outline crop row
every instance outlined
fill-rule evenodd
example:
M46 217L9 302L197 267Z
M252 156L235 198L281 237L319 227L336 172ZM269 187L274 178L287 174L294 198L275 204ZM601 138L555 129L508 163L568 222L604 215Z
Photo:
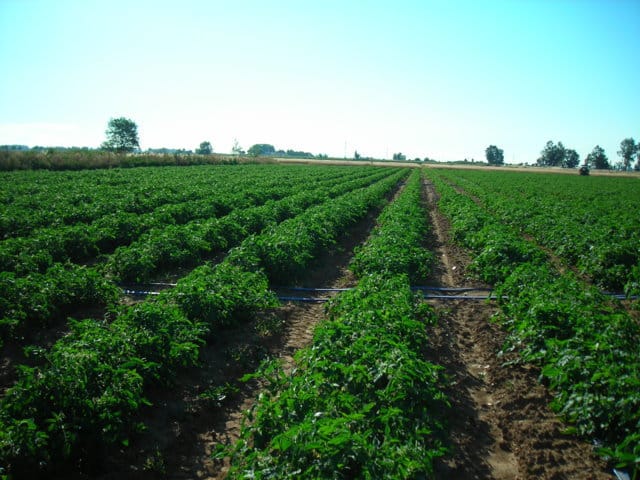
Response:
M201 221L226 215L235 210L247 208L285 197L302 188L301 184L288 181L287 170L273 171L267 176L264 170L250 171L243 178L227 178L225 184L219 185L219 180L208 186L198 185L199 191L192 188L189 201L163 204L151 212L138 214L125 211L107 214L96 219L91 223L81 223L36 229L28 236L13 237L0 242L0 271L11 271L21 275L33 272L43 272L56 262L85 262L101 254L111 253L116 247L127 245L144 234L153 235L160 229L170 226L178 228L184 224ZM352 175L328 176L310 171L304 182L307 189L312 190L322 187L331 187L351 179ZM95 202L109 203L110 199L94 192L93 197ZM20 210L13 207L8 212L21 217Z
M345 168L302 168L298 166L240 165L236 166L211 166L122 169L74 172L57 172L35 171L0 173L0 239L29 235L36 229L44 227L56 227L80 223L89 224L109 214L128 213L138 215L150 213L164 206L176 205L176 212L169 208L169 213L178 218L197 214L198 210L185 208L189 203L209 198L214 195L232 192L235 186L246 184L268 189L278 186L290 187L300 182L301 177L310 180L339 178L353 173ZM259 195L259 190L254 190L255 195Z
M189 266L199 263L203 257L211 255L238 244L237 239L256 233L270 225L296 215L308 207L370 184L390 175L392 171L377 171L365 177L317 187L301 183L289 196L277 201L268 201L265 205L249 209L238 209L223 217L196 221L185 224L153 229L129 246L118 248L106 263L106 269L109 275L120 281L143 281L160 272L180 266Z
M201 266L179 281L176 288L136 306L122 309L112 323L88 320L73 323L71 333L53 346L41 367L23 369L20 380L7 392L0 405L0 463L16 476L26 476L40 470L51 472L68 462L87 466L100 459L105 447L113 443L124 443L141 427L136 420L141 408L149 404L144 394L153 385L169 386L180 368L197 364L200 348L219 328L241 321L254 312L274 305L278 302L268 288L267 275L256 266L269 264L271 251L263 251L256 247L277 238L280 251L297 250L309 265L319 248L330 246L335 238L357 219L346 207L350 206L362 216L388 193L405 173L400 171L368 187L356 190L307 210L297 217L267 229L262 235L248 238L220 264ZM322 237L307 233L303 244L288 228L295 223L299 233L325 231ZM291 257L282 257L282 262L291 262L292 267L281 269L295 273L300 264ZM251 254L249 262L242 253Z
M384 169L366 177L306 192L303 184L297 188L298 193L277 201L271 201L261 206L234 211L229 215L197 224L193 228L172 226L148 236L146 243L117 251L106 265L122 279L131 280L142 280L157 272L170 267L192 265L201 261L204 256L220 253L238 244L247 236L258 232L267 226L296 215L309 206L326 201L329 196L342 194L394 173ZM90 304L92 299L95 305L111 307L118 297L113 294L114 286L100 274L97 268L55 264L42 274L34 273L21 277L9 272L0 273L0 287L6 294L0 304L0 339L19 338L27 331L47 325L61 315L69 313L71 306Z
M108 214L125 212L135 214L146 214L164 205L175 204L199 200L203 191L214 191L236 181L249 171L245 168L212 168L194 167L188 168L113 170L74 172L13 172L1 174L4 181L0 191L0 238L5 238L29 235L34 229L92 222Z
M433 311L412 293L409 281L411 262L406 262L402 254L380 239L396 231L396 220L407 222L408 235L397 232L401 238L395 249L418 248L423 240L412 233L423 229L426 213L418 208L420 173L415 171L406 190L381 216L381 222L357 263L363 276L356 288L340 295L329 307L327 319L316 328L312 346L297 352L295 369L288 375L275 363L267 363L256 376L264 380L266 386L241 433L241 438L229 452L233 456L229 478L419 478L433 476L433 460L446 452L442 419L448 403L441 389L441 368L423 360L422 356L429 343L425 323L434 321ZM380 265L374 251L397 259L397 263Z
M543 377L555 395L552 406L571 426L569 430L603 443L600 453L612 458L621 466L638 469L640 457L640 360L637 353L640 342L640 325L626 312L592 286L586 284L571 273L561 274L553 269L536 247L520 237L510 228L489 215L469 198L459 193L431 173L441 196L440 207L451 218L454 237L475 253L474 269L483 278L497 285L496 293L502 312L502 322L511 334L506 348L518 349L524 360L540 365Z
M371 272L387 276L392 276L406 273L413 284L420 284L424 282L431 270L434 260L434 254L424 247L425 238L428 232L428 220L422 207L421 182L421 175L413 174L410 178L402 194L382 212L378 219L378 225L365 245L356 249L350 268L360 279Z
M469 171L455 172L444 172L449 180L457 183L470 193L481 199L484 205L502 221L534 237L539 244L551 249L557 255L591 278L593 282L604 288L616 291L624 290L629 294L640 293L640 219L636 206L640 200L640 190L637 179L624 178L567 176Z

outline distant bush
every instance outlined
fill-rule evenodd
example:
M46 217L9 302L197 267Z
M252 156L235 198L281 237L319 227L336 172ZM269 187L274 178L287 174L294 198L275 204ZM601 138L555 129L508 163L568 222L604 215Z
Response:
M51 149L49 150L0 150L0 171L45 169L46 170L75 170L113 168L120 167L124 168L146 166L177 166L211 164L234 164L239 162L236 157L223 155L149 154L119 154L95 150L73 150L59 151Z

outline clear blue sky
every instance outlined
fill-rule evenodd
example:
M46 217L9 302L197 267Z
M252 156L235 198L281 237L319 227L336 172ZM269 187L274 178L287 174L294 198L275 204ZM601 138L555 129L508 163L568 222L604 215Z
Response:
M561 141L584 157L598 143L615 162L621 139L630 136L640 141L640 0L370 1L328 0L143 1L131 0L0 0L0 144L100 146L109 118L125 116L138 123L141 147L196 148L201 141L211 141L216 152L229 152L235 137L243 148L259 143L341 157L357 149L362 155L383 158L400 151L411 158L427 156L443 161L467 158L484 159L484 149L492 143L504 149L506 162L535 162L547 140Z

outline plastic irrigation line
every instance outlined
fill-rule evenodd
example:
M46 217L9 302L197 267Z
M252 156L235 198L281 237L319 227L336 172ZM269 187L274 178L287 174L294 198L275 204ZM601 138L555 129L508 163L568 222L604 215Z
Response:
M495 300L499 297L494 296L489 293L488 295L446 295L428 294L424 293L423 298L429 300ZM150 283L138 286L143 289L137 289L132 285L127 288L122 288L124 295L139 296L150 296L159 295L161 292L143 288L146 286L175 286L175 284L158 283L154 284ZM490 292L493 290L486 288L474 288L470 287L458 288L436 287L424 287L411 287L413 290L424 291L459 292L482 291ZM314 292L341 292L351 290L350 288L321 288L299 287L274 287L275 290ZM314 297L286 296L277 296L280 300L285 301L315 303L320 303L328 301L328 298ZM638 300L640 296L628 296L621 294L606 292L602 294L621 300ZM502 299L509 298L503 295Z
M275 286L274 290L296 291L315 292L337 292L348 291L352 288L324 288L302 287L297 287Z
M494 299L497 297L480 295L481 296L467 295L423 295L424 299L470 300L479 300ZM282 301L300 302L309 303L322 303L328 301L328 298L320 297L281 296L277 298ZM160 295L161 292L148 290L143 290L123 289L123 293L126 295L137 296L151 296Z
M329 300L328 298L310 297L304 297L284 296L278 296L278 299L282 301L302 302L307 303L323 303Z
M496 300L498 297L490 295L423 295L423 298L429 300L429 299L446 300ZM507 298L506 296L501 298Z
M410 288L413 290L442 291L445 292L457 292L478 291L487 291L491 293L492 289L487 287L445 287L423 286L414 286Z
M492 288L482 287L444 287L422 286L412 286L411 289L414 290L440 291L447 292L456 292L479 291L492 291ZM338 292L351 290L351 288L324 288L302 287L298 287L278 286L273 288L277 290L296 291L319 292Z
M123 289L123 293L126 295L137 296L148 296L159 295L160 293L161 292L145 290L141 290Z

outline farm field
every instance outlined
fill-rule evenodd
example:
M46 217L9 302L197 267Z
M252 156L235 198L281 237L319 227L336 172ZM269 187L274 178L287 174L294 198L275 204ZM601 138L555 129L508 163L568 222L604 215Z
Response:
M634 209L640 199L639 179L464 170L274 164L142 168L73 172L12 172L0 174L0 340L2 344L0 419L0 474L18 478L389 478L612 478L613 467L633 473L640 455L640 329L637 300L618 300L602 291L634 296L640 291L640 219ZM494 302L474 299L492 289Z

